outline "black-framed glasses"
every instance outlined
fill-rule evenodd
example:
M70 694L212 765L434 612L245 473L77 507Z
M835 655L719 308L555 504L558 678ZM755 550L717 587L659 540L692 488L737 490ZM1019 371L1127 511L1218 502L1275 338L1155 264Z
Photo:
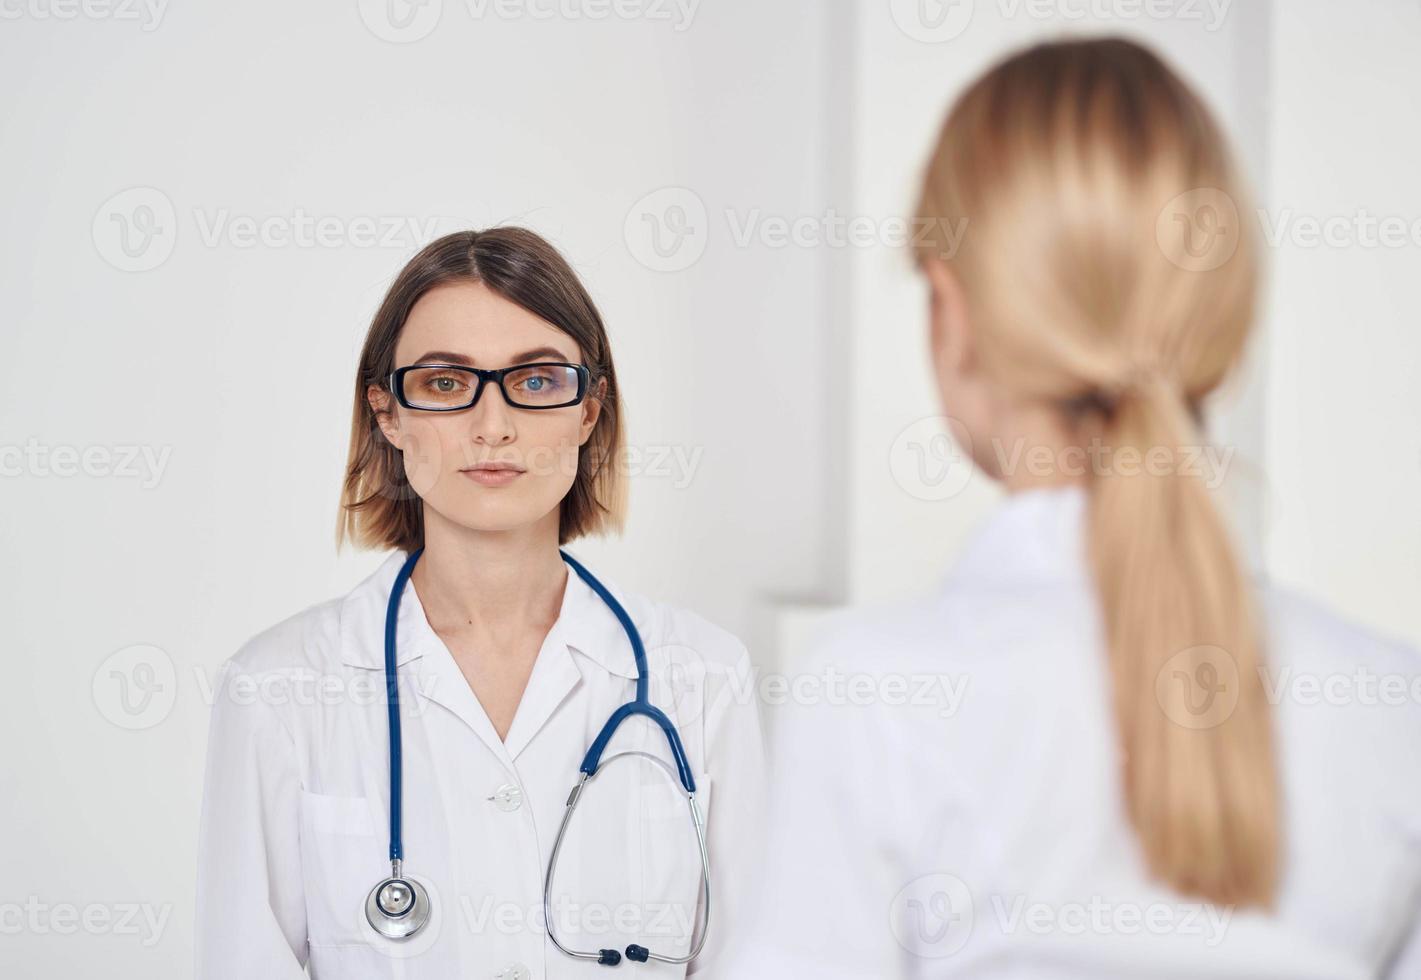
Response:
M561 362L536 362L492 370L445 364L415 364L396 369L390 375L389 386L400 404L406 408L424 411L454 411L468 408L477 403L487 384L493 383L500 389L507 404L513 407L538 410L573 406L583 401L589 386L590 372L586 365Z

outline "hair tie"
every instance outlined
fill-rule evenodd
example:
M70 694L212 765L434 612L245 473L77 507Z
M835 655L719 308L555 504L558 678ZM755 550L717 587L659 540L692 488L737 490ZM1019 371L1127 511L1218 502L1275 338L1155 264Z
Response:
M1179 379L1173 370L1161 359L1152 358L1133 362L1129 365L1118 380L1106 389L1113 398L1130 397L1137 397L1152 389L1159 390L1177 391L1181 385Z
M1077 395L1060 399L1055 403L1069 415L1078 418L1092 413L1111 418L1123 402L1138 400L1151 390L1171 394L1182 399L1197 425L1201 420L1198 399L1192 395L1185 395L1179 375L1159 359L1148 359L1131 362L1114 381L1103 382Z

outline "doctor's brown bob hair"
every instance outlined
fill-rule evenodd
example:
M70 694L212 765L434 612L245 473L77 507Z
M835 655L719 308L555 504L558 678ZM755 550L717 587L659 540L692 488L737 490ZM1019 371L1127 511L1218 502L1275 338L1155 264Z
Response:
M361 548L413 550L424 545L423 502L407 481L402 453L384 437L366 394L371 384L387 389L398 338L415 303L434 287L454 282L480 282L497 294L550 323L574 339L590 372L589 397L601 401L600 415L580 451L574 483L560 505L559 544L585 535L620 530L625 516L625 484L616 465L624 449L620 399L609 342L601 316L580 280L560 253L537 233L516 226L448 234L427 245L403 267L375 313L364 343L355 380L351 434L336 534L338 548L348 539Z

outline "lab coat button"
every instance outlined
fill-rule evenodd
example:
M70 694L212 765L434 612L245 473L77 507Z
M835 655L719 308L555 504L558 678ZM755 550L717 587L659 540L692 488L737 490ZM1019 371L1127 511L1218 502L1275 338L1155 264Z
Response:
M514 963L506 966L501 970L495 974L495 980L530 980L531 974L528 967L521 963Z
M516 811L521 806L522 798L521 788L514 784L504 784L498 788L490 798L498 809L507 812ZM520 978L527 976L525 972ZM511 978L514 974L508 974Z

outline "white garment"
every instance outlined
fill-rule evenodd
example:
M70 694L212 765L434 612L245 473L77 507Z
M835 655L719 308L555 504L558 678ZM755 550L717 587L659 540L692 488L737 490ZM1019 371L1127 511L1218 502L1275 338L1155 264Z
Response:
M384 688L384 625L388 596L405 554L397 551L348 595L311 607L251 639L225 664L211 722L199 852L196 973L200 980L282 980L304 976L303 963L317 980L479 977L532 980L606 975L607 967L569 957L552 946L542 923L543 880L552 844L584 754L612 712L635 695L635 661L625 632L607 605L569 568L560 613L540 650L506 740L500 739L447 647L429 625L412 583L406 584L396 629L403 732L403 838L406 874L425 883L433 898L433 918L421 934L400 942L384 940L365 921L364 904L371 886L388 874L389 746ZM681 955L698 907L700 862L683 790L658 767L626 752L646 752L671 765L665 737L646 717L632 717L618 729L575 814L555 878L553 915L562 941L581 949L624 948L632 942ZM738 639L691 613L626 593L607 583L641 631L649 663L650 697L678 726L707 823L713 882L711 933L690 973L709 977L732 932L762 810L764 759L748 655ZM638 977L682 977L686 967L632 962Z
M928 598L838 616L799 673L838 680L839 698L785 707L775 726L767 870L755 935L746 938L731 971L738 980L777 976L833 978L942 977L1000 978L1307 977L1421 976L1416 930L1421 867L1421 661L1413 649L1379 639L1298 597L1258 584L1268 627L1269 686L1285 692L1274 710L1284 802L1285 871L1274 915L1234 911L1182 898L1147 876L1123 803L1118 748L1095 601L1083 552L1084 490L1057 487L1012 495L974 536L957 565Z

